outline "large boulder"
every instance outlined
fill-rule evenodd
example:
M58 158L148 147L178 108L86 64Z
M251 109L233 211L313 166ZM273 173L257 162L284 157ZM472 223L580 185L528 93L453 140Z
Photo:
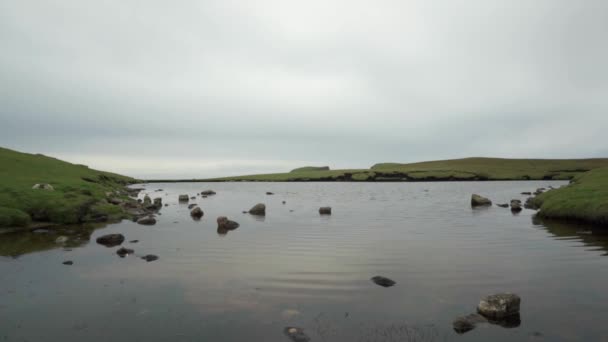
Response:
M137 220L137 223L141 225L155 225L156 223L156 219L152 216L147 216Z
M190 213L191 216L196 219L200 219L204 214L203 210L199 207L195 207Z
M179 194L178 201L181 202L188 202L189 200L189 196L186 194L181 194L180 196Z
M322 215L331 215L332 211L331 207L322 207L320 208L319 209L319 213Z
M108 234L97 238L96 241L99 244L103 245L107 247L112 247L120 245L125 239L125 237L121 234Z
M33 186L32 189L43 190L54 191L54 187L47 183L38 183Z
M522 211L522 204L520 200L514 199L510 201L511 211L514 212L518 212Z
M482 298L477 308L477 312L489 320L500 321L505 319L510 316L519 315L521 299L518 295L510 293L499 293Z
M217 218L218 229L219 228L220 228L228 230L233 230L239 227L239 225L237 222L230 220L226 217L225 216L221 216Z
M487 198L484 197L477 194L473 194L471 198L471 206L473 207L484 206L488 206L492 205L492 201Z
M259 203L257 204L249 210L249 213L253 215L265 216L266 210L265 212L266 208L265 204L261 203Z

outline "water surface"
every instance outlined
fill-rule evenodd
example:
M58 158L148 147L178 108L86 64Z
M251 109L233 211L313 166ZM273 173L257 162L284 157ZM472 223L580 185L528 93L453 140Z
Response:
M205 183L148 184L144 186L151 197L160 197L170 206L162 208L156 226L142 226L126 221L99 229L84 229L75 234L67 231L0 235L0 341L290 341L283 333L285 326L301 326L313 341L602 341L608 339L608 327L600 322L608 315L608 239L587 226L535 221L531 209L515 215L505 208L470 209L470 195L475 192L489 197L496 203L508 202L512 198L526 199L519 193L565 182L522 182L352 183ZM451 329L452 319L473 312L481 296L504 291L514 292L522 296L521 325L510 329L487 324L460 336ZM137 253L121 260L115 253L118 247L108 248L95 243L96 236L118 232L139 243L123 243ZM181 193L193 195L207 189L217 190L217 195L190 201L198 203L206 215L199 221L191 220L187 206L176 201ZM226 216L242 225L231 232L217 232L216 217ZM267 205L267 215L264 219L241 213L260 201ZM368 279L379 274L397 281L396 287L379 288ZM137 258L148 253L158 255L161 259L149 263ZM319 206L332 206L332 216L319 216ZM54 243L58 235L69 236L67 247ZM64 260L74 260L72 267L61 264Z

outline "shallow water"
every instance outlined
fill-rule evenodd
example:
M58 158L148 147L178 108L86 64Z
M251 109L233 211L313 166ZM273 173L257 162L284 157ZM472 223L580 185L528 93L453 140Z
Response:
M608 238L584 226L535 222L531 209L514 216L509 209L495 207L472 210L469 205L470 193L480 193L500 204L514 198L526 199L519 193L565 182L522 182L361 183L188 183L144 185L151 197L162 197L165 204L155 226L142 226L126 221L76 235L50 232L0 235L0 332L1 341L290 341L282 332L286 326L299 326L315 341L608 341L608 326L602 323L608 315ZM480 297L505 290L522 296L521 325L510 329L486 323L463 335L456 334L450 326L454 318L474 312ZM177 203L178 193L193 194L210 188L219 194L195 200L206 213L199 222L191 219L186 205ZM123 233L127 240L123 245L135 250L136 255L121 259L114 253L118 247L108 248L95 243L95 237L110 233ZM242 224L238 229L219 235L215 218L224 215ZM260 201L268 205L265 219L241 213ZM395 287L382 288L368 280L378 274L397 281ZM318 207L327 205L333 208L332 216L319 216ZM60 234L70 237L66 248L53 242ZM149 263L136 257L155 253L161 259ZM61 265L64 260L74 260L73 266Z

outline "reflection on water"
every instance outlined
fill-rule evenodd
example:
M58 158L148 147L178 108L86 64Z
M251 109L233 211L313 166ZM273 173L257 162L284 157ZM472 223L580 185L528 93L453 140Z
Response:
M535 217L533 219L533 223L545 229L558 239L576 241L582 242L584 247L588 248L591 251L603 251L602 256L608 256L608 229L588 224L571 222L565 222L554 220L543 219Z
M479 193L500 204L524 198L519 193L561 182L455 182L451 183L296 183L146 184L142 195L161 196L168 206L162 208L155 226L144 226L128 221L103 227L63 227L46 231L0 234L0 292L0 340L15 341L270 341L289 341L284 327L298 327L313 341L523 341L540 338L549 341L596 341L608 336L608 327L597 323L597 317L608 317L608 293L604 290L608 279L607 239L592 228L561 223L533 221L533 211L525 210L514 216L509 209L494 206L474 211L470 207L470 194ZM521 318L500 324L511 330L487 323L461 336L452 330L453 319L474 311L480 298L498 292L516 292L522 299ZM206 214L199 220L192 220L187 204L178 203L178 194L195 194L211 188L218 194L189 201L197 203ZM124 247L135 251L121 259L116 253L119 246L108 248L89 241L113 232L125 235ZM241 224L237 230L218 229L217 218L223 215ZM267 209L265 217L249 215L242 210L264 201ZM395 280L397 284L389 288L379 287L369 279L377 274ZM321 206L332 206L332 216L318 215ZM159 260L148 263L139 258L144 255L159 255ZM61 263L68 259L75 262L69 267Z

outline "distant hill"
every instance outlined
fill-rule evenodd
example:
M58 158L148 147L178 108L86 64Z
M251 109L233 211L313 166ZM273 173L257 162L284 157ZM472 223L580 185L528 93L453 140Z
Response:
M302 167L294 169L289 173L293 173L310 171L329 171L331 167L327 166L322 166L318 167L312 166L305 166L307 167Z
M39 154L27 154L0 147L0 227L28 225L32 220L59 223L74 223L86 221L92 215L101 214L109 216L121 214L118 207L110 205L105 201L106 193L123 189L125 184L135 182L135 179L111 173L94 170L82 165L73 164ZM47 183L51 185L53 190L32 189L33 185Z

